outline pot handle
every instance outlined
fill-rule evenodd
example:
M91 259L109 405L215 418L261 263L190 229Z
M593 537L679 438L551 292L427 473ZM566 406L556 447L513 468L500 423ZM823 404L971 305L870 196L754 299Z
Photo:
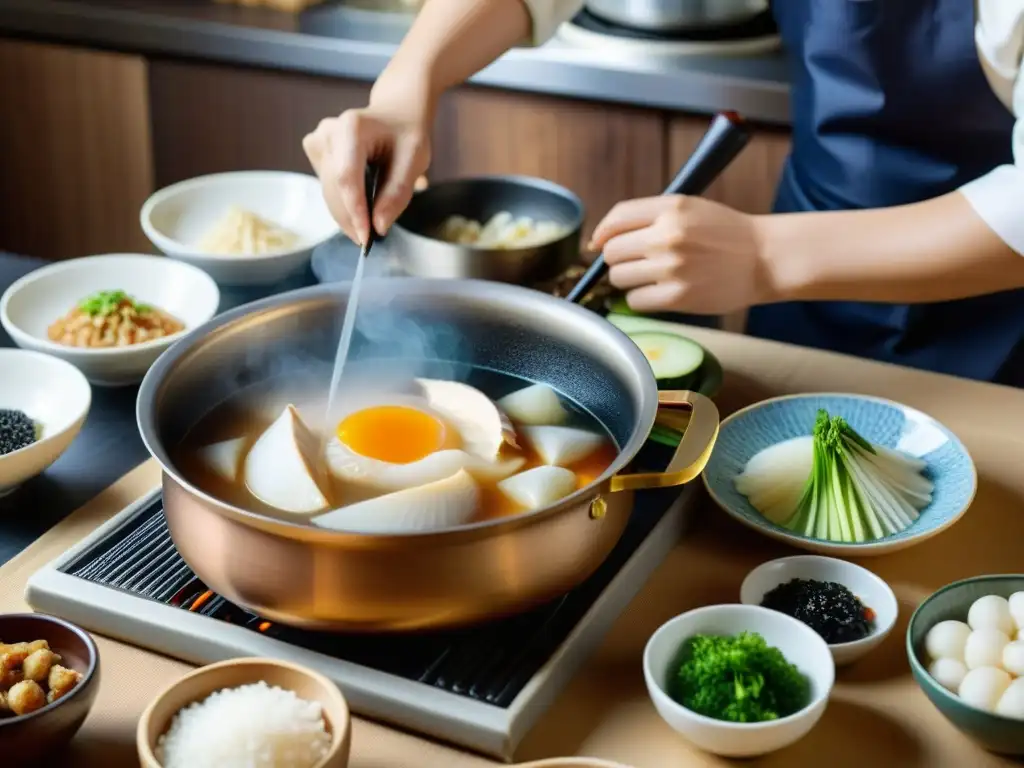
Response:
M679 486L691 481L700 475L710 458L719 430L719 414L716 405L708 398L695 391L659 391L657 422L683 431L681 440L664 472L656 473L621 474L613 476L610 483L610 491L639 490Z

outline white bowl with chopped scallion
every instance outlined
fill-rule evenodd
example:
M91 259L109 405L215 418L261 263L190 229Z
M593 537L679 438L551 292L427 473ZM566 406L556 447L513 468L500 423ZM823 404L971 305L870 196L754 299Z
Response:
M977 473L971 457L959 439L944 425L916 409L883 399L853 394L805 394L769 399L740 410L723 421L715 451L702 477L713 500L734 519L771 537L812 552L843 556L867 556L884 554L915 545L949 528L966 512L977 490Z
M215 282L201 269L157 255L112 254L71 259L42 267L17 280L0 296L0 323L19 347L52 355L76 366L94 386L121 386L139 383L154 361L179 338L217 314L221 295Z

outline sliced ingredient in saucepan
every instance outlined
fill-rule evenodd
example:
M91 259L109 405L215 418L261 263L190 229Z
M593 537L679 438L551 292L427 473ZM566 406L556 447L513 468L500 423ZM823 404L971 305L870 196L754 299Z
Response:
M331 735L326 729L321 704L301 698L293 692L261 682L223 689L178 711L167 732L159 737L155 754L163 768L218 768L243 765L258 768L310 768L322 764L330 749Z
M51 650L46 640L36 640L30 642L0 643L0 718L29 714L67 695L83 678L82 674L63 665L62 657Z
M571 494L577 490L577 476L571 471L561 467L544 465L534 468L508 478L498 483L498 489L507 497L525 510L534 510L548 506Z
M924 647L929 673L938 683L974 707L1011 718L1024 720L1024 592L1016 592L1008 598L993 594L978 597L969 608L965 622L954 618L941 621L930 628L925 636Z
M522 425L532 426L543 425L560 425L568 419L569 414L563 406L557 393L549 385L538 383L512 393L497 401L497 406L514 421Z
M928 466L924 460L866 441L840 416L830 417L826 411L820 410L811 436L793 438L768 447L753 456L735 480L735 487L767 519L800 535L839 542L864 542L880 539L903 531L917 519L921 510L932 501L933 483L923 474Z
M544 463L549 465L566 466L582 460L601 447L605 441L602 435L585 430L568 427L551 426L522 427L523 437Z
M761 602L762 606L792 616L812 628L829 644L847 643L868 637L873 628L875 616L874 611L866 606L846 586L833 582L795 578L776 587L765 594Z
M36 442L39 436L39 427L23 411L15 409L0 409L0 456L22 449Z
M501 250L531 247L553 242L566 234L567 228L553 221L537 221L525 216L516 217L511 213L502 211L496 214L485 223L459 216L451 216L442 223L436 234L437 238L449 243Z
M780 650L769 645L760 634L744 632L736 636L698 635L688 639L681 648L679 665L668 685L668 694L680 704L699 714L721 720L748 723L762 722L787 717L805 707L810 700L810 684L805 675L784 657Z

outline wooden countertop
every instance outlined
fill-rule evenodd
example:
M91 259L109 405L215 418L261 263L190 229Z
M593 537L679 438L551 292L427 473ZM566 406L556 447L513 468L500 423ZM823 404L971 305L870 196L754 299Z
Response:
M924 597L948 582L978 574L1021 571L1021 544L1024 539L1024 473L1019 470L1024 441L1014 427L1024 416L1024 392L700 329L686 331L713 351L726 369L726 385L719 402L724 414L767 396L810 391L850 391L895 399L933 415L956 432L973 455L979 471L979 492L970 510L951 530L907 551L861 561L891 583L901 602L901 616L893 633L877 651L855 666L840 671L833 697L821 722L804 740L781 752L743 763L756 766L829 766L833 768L987 768L1018 763L983 752L946 722L913 683L904 653L904 634L911 611ZM643 645L659 623L699 605L736 601L741 580L750 569L789 550L737 525L706 501L694 525L610 632L604 643L524 741L518 760L578 754L615 760L641 768L698 768L733 764L694 749L659 719L645 693L640 664ZM135 766L134 728L138 716L155 691L185 672L189 666L99 637L103 662L102 687L94 709L61 764L85 768ZM157 482L157 468L149 462L136 469L0 569L0 611L23 610L22 589L28 576ZM496 763L359 719L354 725L352 768L482 768Z

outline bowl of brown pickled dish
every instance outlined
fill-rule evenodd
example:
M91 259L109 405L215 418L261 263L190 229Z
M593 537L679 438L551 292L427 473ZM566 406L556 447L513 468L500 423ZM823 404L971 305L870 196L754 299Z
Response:
M63 620L45 614L0 614L0 766L7 768L60 764L59 753L79 729L93 705L99 686L99 651L94 641L83 629Z

